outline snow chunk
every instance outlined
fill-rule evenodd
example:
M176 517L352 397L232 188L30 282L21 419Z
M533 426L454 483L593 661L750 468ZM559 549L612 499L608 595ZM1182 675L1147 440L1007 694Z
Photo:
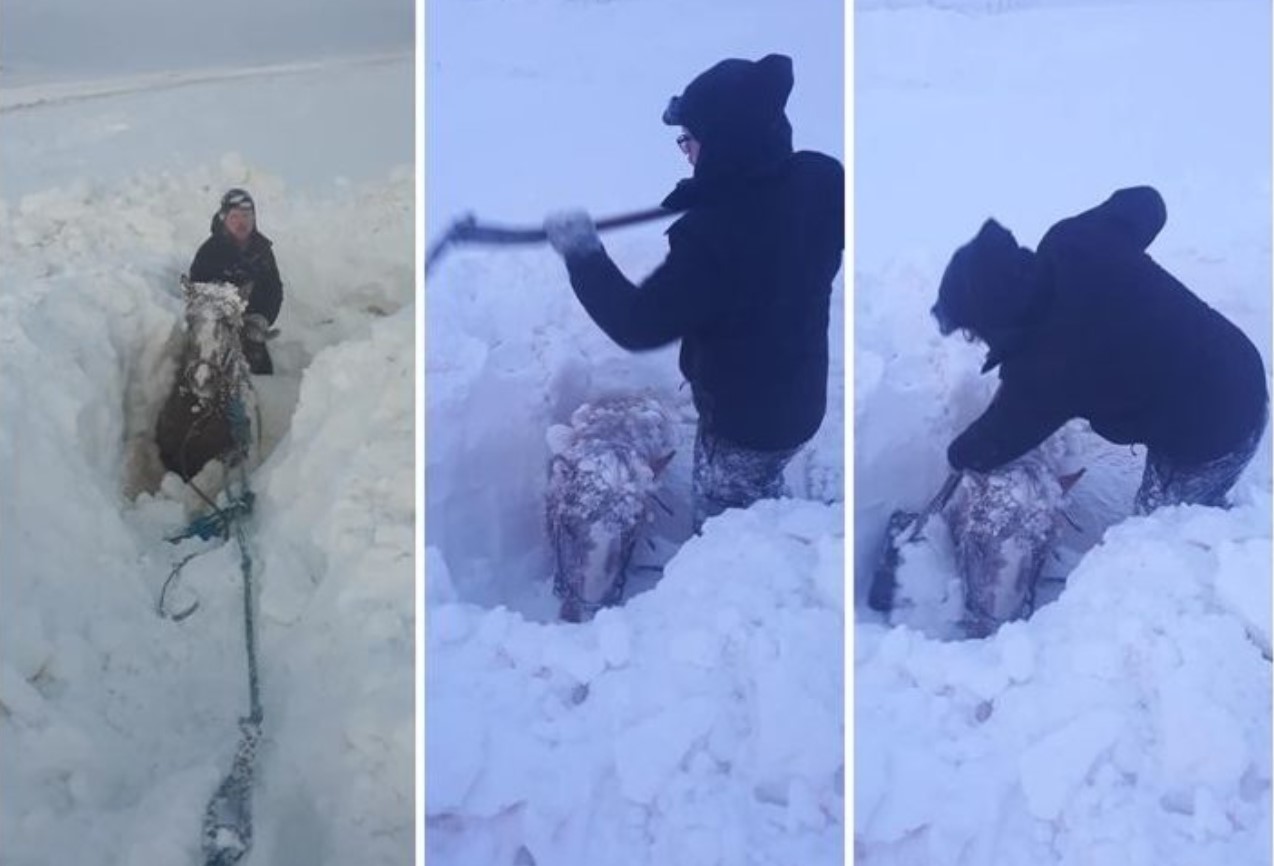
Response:
M1019 761L1020 781L1031 813L1038 818L1048 821L1057 818L1078 787L1089 774L1102 754L1112 746L1124 727L1124 718L1115 711L1094 711L1085 714L1068 725L1039 741L1024 753Z

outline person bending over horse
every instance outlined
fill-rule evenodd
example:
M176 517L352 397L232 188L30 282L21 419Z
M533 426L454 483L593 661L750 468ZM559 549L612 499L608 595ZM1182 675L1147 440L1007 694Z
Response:
M1166 205L1156 189L1146 186L1119 190L1101 205L1055 224L1033 251L1019 246L1010 231L989 219L975 238L955 253L943 275L933 313L943 336L959 329L987 344L989 351L983 372L999 367L1000 386L986 411L950 444L947 461L957 470L990 471L1026 454L1073 417L1086 419L1096 433L1112 443L1147 445L1147 458L1134 509L1140 515L1170 504L1225 505L1225 497L1255 453L1267 422L1268 402L1265 365L1257 349L1238 327L1207 305L1149 256L1146 250L1166 223Z
M829 298L843 250L843 168L835 158L812 151L794 152L785 106L794 82L791 59L774 53L756 61L727 58L701 74L667 105L662 122L683 128L677 142L693 167L693 176L680 182L662 206L685 214L667 230L669 251L663 263L637 288L610 259L587 212L573 211L552 215L544 223L549 242L564 259L575 295L595 323L618 345L632 351L651 349L680 340L680 370L690 385L699 416L694 455L694 522L696 531L707 517L784 494L783 468L819 428L825 414L828 365Z
M271 374L274 367L266 345L269 329L279 314L283 297L282 282L272 250L272 242L257 229L254 200L246 190L235 188L225 193L211 221L210 236L199 248L190 267L190 279L195 282L226 282L234 284L247 294L247 300L242 337L243 351L253 374Z

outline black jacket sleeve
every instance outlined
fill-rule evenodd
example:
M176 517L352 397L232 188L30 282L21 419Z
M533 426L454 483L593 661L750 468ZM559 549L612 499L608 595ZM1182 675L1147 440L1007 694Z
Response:
M709 289L714 281L710 261L700 247L670 233L670 252L664 262L638 287L628 280L604 251L567 258L567 266L571 283L577 297L595 323L619 346L632 351L657 348L681 338L711 316L713 304Z
M1024 455L1039 445L1071 417L1060 405L1052 404L1019 386L1002 383L987 410L949 445L948 461L953 469L988 472Z
M196 252L189 269L189 277L192 282L215 282L222 279L222 265L216 261L216 255L209 240L204 242Z
M272 250L267 247L261 254L259 265L256 271L253 288L246 312L262 314L273 325L281 309L283 297L283 289L280 274Z

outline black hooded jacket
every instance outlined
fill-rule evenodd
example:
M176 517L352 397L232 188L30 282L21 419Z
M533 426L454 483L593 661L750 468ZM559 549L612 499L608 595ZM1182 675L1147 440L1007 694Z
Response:
M605 253L596 251L567 258L573 288L590 317L617 343L630 350L651 349L681 339L680 367L691 386L701 422L717 435L742 446L766 451L797 447L815 434L825 414L828 361L827 337L831 283L840 266L843 246L843 169L835 159L815 152L793 153L784 105L793 83L790 59L773 54L760 61L726 60L699 76L680 98L675 123L686 126L701 145L693 177L681 182L663 203L667 209L686 212L668 231L669 256L638 288L628 281Z
M1197 465L1235 450L1264 423L1267 400L1265 368L1258 351L1243 333L1152 260L1145 250L1166 223L1166 208L1160 195L1148 186L1120 190L1100 206L1053 225L1033 253L1018 246L1010 232L989 220L974 240L956 252L943 278L934 312L945 331L966 328L987 342L990 351L984 372L999 365L1001 384L988 410L949 445L948 460L954 468L988 471L1027 453L1071 418L1087 419L1096 433L1117 444L1140 443L1176 464Z
M210 228L211 236L200 246L190 266L190 279L195 282L228 282L241 287L251 282L252 288L245 314L259 313L273 324L281 308L283 293L281 278L272 250L272 241L254 229L245 248L240 248L226 231L219 217L214 215Z

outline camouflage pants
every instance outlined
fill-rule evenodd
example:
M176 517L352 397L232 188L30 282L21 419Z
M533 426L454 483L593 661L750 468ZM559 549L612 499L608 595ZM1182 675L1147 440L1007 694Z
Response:
M777 451L765 451L746 448L730 442L707 430L701 421L696 432L693 473L694 528L697 534L706 520L730 508L745 508L761 499L788 496L783 477L784 468L801 447Z
M1266 423L1264 419L1243 443L1233 451L1205 463L1193 465L1179 465L1152 450L1148 452L1142 481L1135 498L1134 514L1145 515L1162 506L1185 504L1226 507L1226 496L1254 455L1263 434Z

